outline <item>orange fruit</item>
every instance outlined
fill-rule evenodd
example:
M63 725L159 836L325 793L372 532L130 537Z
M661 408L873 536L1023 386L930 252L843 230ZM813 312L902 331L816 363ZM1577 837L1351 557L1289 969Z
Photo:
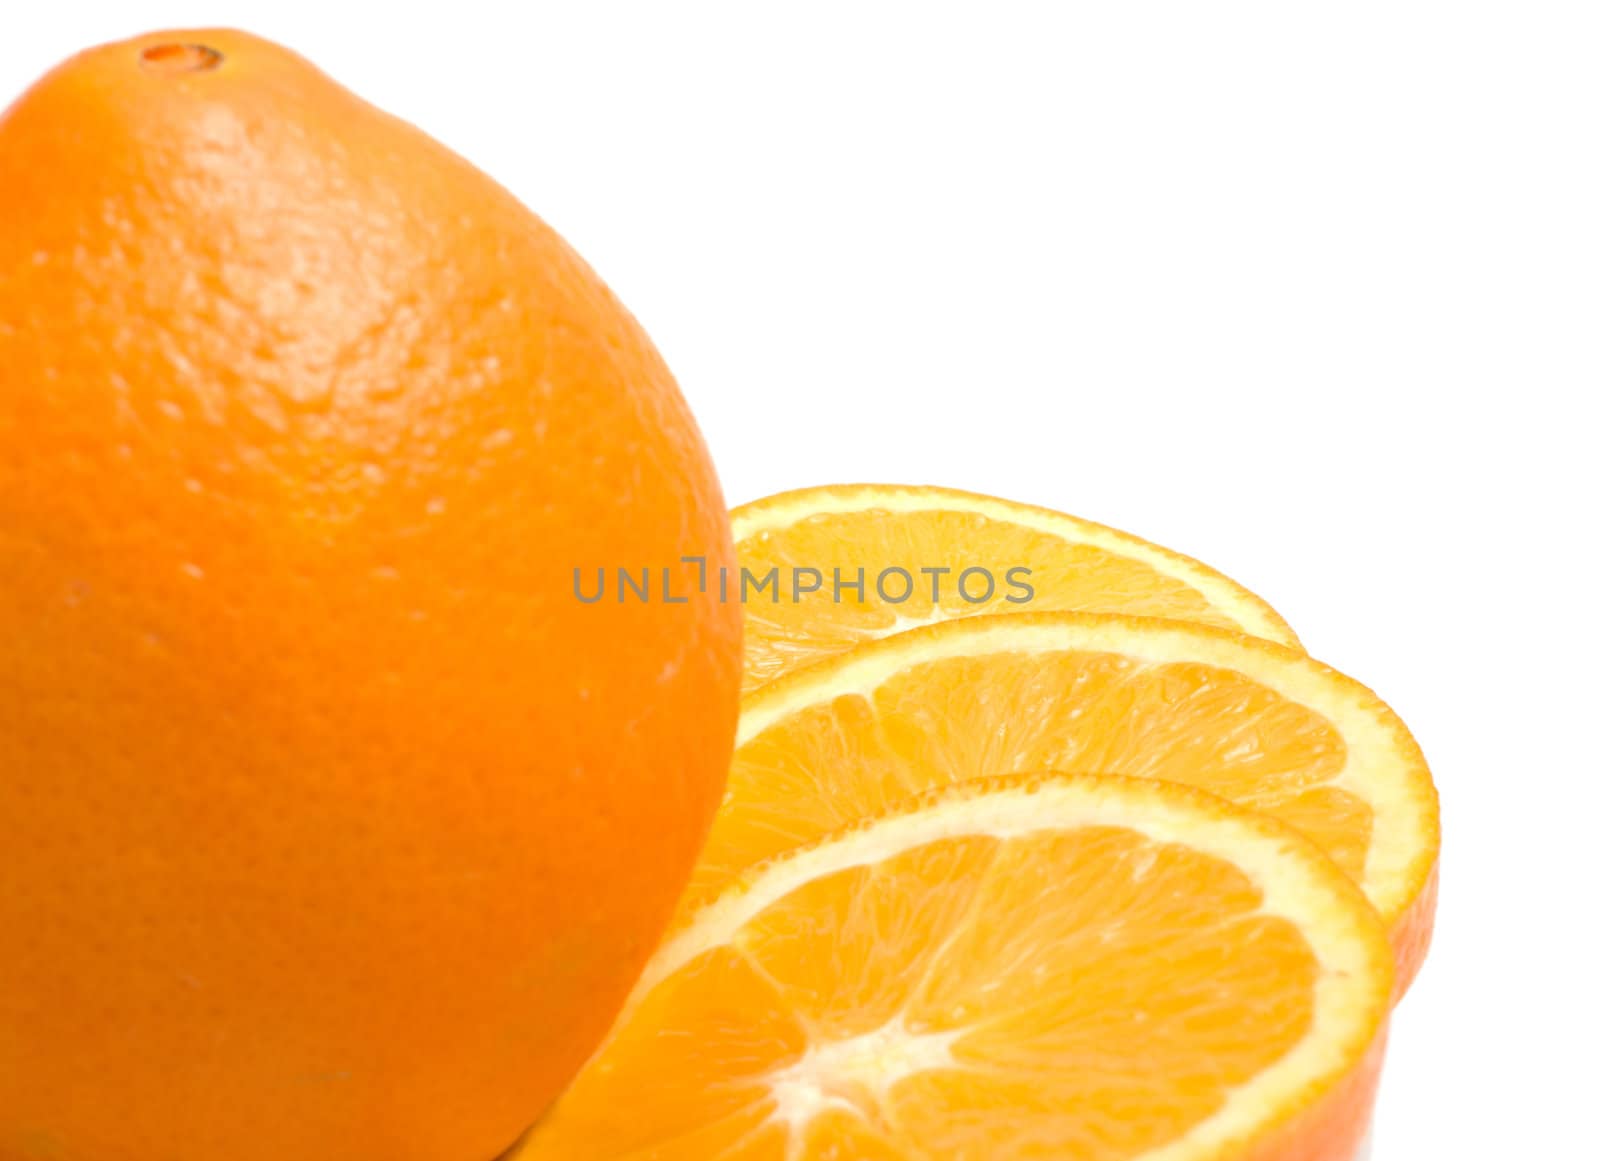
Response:
M1149 777L1190 784L1276 817L1307 834L1365 890L1392 933L1404 987L1423 959L1432 925L1439 828L1437 796L1421 752L1400 719L1367 688L1298 652L1251 636L1173 621L1099 614L1038 613L961 619L892 636L793 674L745 698L728 789L681 913L687 916L754 865L895 807L911 794L969 779L1047 769Z
M1393 967L1381 922L1352 882L1292 829L1185 787L1145 779L1051 778L965 783L744 873L657 953L608 1042L514 1157L516 1161L823 1161L998 1161L1042 1157L1100 1161L1351 1161L1366 1130L1381 1062Z
M291 52L240 32L204 29L147 36L85 52L51 73L0 117L0 918L0 1158L112 1161L465 1161L497 1155L536 1118L602 1037L668 921L722 790L738 704L739 610L712 600L583 604L573 598L573 569L664 564L692 554L732 563L728 519L705 447L673 379L638 324L556 234L483 174L418 131L364 103Z
M1087 611L1173 618L1247 632L1298 649L1300 644L1286 622L1258 596L1200 562L1117 530L1047 509L967 492L929 486L841 485L784 492L735 509L731 515L746 597L745 688L748 693L792 671L896 632L952 618L1029 611Z

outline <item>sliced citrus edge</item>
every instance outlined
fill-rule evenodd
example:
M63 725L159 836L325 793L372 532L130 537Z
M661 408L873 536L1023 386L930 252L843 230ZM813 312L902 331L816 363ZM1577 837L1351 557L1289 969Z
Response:
M895 513L954 511L968 512L1052 534L1062 539L1132 559L1188 586L1245 632L1296 649L1303 648L1296 634L1280 614L1258 595L1203 562L1121 530L1043 507L941 486L855 484L818 486L785 491L734 508L731 513L735 546L760 533L775 531L813 517L827 514L879 510Z
M955 619L883 638L784 676L749 695L742 704L736 749L788 714L846 695L867 695L907 667L927 661L1002 652L1043 653L1065 649L1110 652L1154 664L1193 662L1234 670L1314 710L1338 725L1348 754L1344 771L1326 784L1353 792L1373 808L1372 833L1361 886L1387 925L1399 959L1399 995L1410 985L1428 949L1436 898L1440 825L1438 795L1421 749L1401 719L1368 687L1297 650L1250 635L1191 623L1111 614L1049 612Z
M1002 838L1084 826L1123 827L1156 841L1185 846L1236 866L1262 891L1261 914L1284 918L1300 931L1323 969L1315 987L1315 1011L1307 1035L1283 1057L1231 1091L1221 1109L1178 1139L1128 1161L1247 1161L1297 1158L1326 1135L1338 1135L1352 1153L1366 1134L1382 1063L1396 965L1383 923L1365 896L1328 856L1292 827L1194 787L1152 779L1106 775L1048 773L972 779L909 798L902 808L871 818L749 869L662 946L650 961L592 1065L626 1028L629 1016L652 990L706 952L734 944L741 929L775 903L814 880L853 868L868 867L920 846L965 836ZM525 1143L531 1157L539 1135L537 1127Z

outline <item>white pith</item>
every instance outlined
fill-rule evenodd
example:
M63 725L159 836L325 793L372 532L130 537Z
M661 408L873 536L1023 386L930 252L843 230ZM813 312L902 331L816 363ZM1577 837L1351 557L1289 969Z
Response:
M803 1139L805 1127L820 1114L831 1109L854 1114L864 1106L880 1107L887 1103L892 1088L903 1079L928 1071L961 1067L950 1049L961 1033L918 1034L910 1032L898 1018L872 1032L852 1038L813 1045L800 1060L771 1075L769 1082L776 1106L771 1119L782 1124L795 1146Z

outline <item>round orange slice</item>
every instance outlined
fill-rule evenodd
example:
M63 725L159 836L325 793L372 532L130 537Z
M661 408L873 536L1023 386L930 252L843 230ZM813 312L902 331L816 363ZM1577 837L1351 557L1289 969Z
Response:
M950 788L742 875L656 954L607 1043L517 1152L516 1161L823 1161L987 1161L1055 1157L1087 1161L1351 1161L1369 1121L1394 977L1383 924L1345 874L1294 830L1190 788L1148 780L1067 776L986 781Z
M737 552L746 582L745 690L749 692L795 669L905 629L959 617L1025 611L1088 611L1171 618L1239 630L1298 649L1299 643L1288 625L1264 600L1202 563L1118 530L1051 510L957 490L924 486L858 485L817 487L786 492L737 508L732 513Z
M751 866L896 807L909 796L952 782L1045 769L1151 777L1190 784L1287 821L1316 842L1361 886L1392 931L1404 986L1423 959L1432 925L1439 824L1437 797L1422 753L1401 720L1368 689L1300 652L1248 635L1166 620L1097 614L1042 613L959 619L885 638L792 674L745 699L727 791L691 883L686 908L704 904Z

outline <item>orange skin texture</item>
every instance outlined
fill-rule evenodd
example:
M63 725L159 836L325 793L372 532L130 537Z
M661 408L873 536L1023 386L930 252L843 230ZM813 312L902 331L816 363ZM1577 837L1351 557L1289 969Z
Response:
M734 563L725 505L702 439L667 369L638 324L560 238L498 185L422 133L364 103L289 51L233 30L163 33L89 51L60 66L0 117L0 1117L0 1161L490 1161L536 1119L600 1039L669 919L720 797L731 751L739 685L739 608L712 600L578 603L572 569L657 566L701 554L713 569ZM216 67L188 70L140 54L160 44L205 44L223 54Z

